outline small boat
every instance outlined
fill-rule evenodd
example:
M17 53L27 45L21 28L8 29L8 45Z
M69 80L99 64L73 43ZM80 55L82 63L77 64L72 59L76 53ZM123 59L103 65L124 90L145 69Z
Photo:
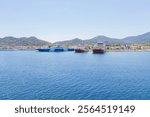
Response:
M94 46L93 51L93 53L96 54L101 53L105 53L105 44L101 42L99 42Z
M90 50L85 47L77 47L75 50L76 53L81 53L88 52Z

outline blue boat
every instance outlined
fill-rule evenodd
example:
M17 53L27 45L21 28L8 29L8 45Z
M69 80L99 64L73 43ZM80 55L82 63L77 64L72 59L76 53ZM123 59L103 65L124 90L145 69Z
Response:
M74 51L74 48L64 48L58 45L50 48L43 48L37 49L38 51L43 52L59 52L70 51Z
M54 46L56 47L51 47L50 50L50 52L63 52L64 50L64 48L59 46Z

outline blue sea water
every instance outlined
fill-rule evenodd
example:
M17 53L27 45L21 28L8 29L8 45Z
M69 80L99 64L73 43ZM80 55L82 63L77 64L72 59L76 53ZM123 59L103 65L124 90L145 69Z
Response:
M150 99L150 52L108 52L104 54L100 54L84 53L85 54L70 52L63 52L57 53L51 52L45 53L33 51L0 51L0 99L23 100L29 99L32 100L40 99L41 100L45 99L48 100L83 100L122 100L126 99L135 100L141 100Z

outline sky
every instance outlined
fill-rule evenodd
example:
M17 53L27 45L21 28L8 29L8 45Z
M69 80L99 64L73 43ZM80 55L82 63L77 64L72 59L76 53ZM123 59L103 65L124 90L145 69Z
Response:
M19 37L26 37L35 36L40 39L46 40L52 42L72 39L75 38L87 39L92 38L99 35L103 35L114 38L123 38L127 36L136 35L142 34L150 31L150 0L0 0L0 37L10 36Z

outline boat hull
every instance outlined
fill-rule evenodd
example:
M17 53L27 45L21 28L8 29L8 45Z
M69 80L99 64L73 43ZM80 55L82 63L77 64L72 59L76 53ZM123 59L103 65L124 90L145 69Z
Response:
M105 50L100 48L98 49L93 49L93 53L96 54L106 53L105 52Z
M74 48L68 48L67 51L74 51Z
M45 48L41 49L36 49L40 52L49 52L51 50L48 48Z
M88 50L80 49L75 49L76 54L77 53L81 53L88 52Z
M54 49L54 52L63 52L65 50L62 48L58 48Z

